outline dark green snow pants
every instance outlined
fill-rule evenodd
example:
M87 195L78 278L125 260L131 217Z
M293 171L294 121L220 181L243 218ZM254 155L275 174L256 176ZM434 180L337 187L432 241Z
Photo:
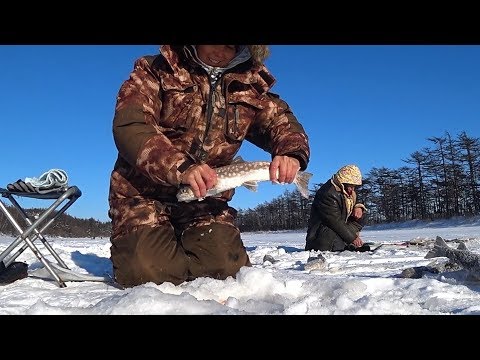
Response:
M148 282L159 284L166 282L170 282L176 285L188 280L192 280L198 277L211 277L217 279L224 279L230 276L234 277L242 266L252 266L240 236L239 230L233 223L232 208L227 208L217 214L205 213L198 209L192 212L188 211L188 207L181 206L172 210L170 221L157 226L141 226L129 234L112 239L111 254L115 279L120 284L125 287L130 287Z

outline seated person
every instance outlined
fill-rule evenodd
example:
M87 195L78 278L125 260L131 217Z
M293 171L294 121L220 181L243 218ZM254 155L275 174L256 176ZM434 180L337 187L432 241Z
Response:
M370 251L369 245L364 244L359 235L360 232L363 227L364 213L367 210L363 204L357 203L356 186L362 185L362 176L359 168L355 165L346 165L341 168L334 174L330 180L325 183L317 190L312 204L307 233L305 250L334 251L342 251L346 250L355 251Z

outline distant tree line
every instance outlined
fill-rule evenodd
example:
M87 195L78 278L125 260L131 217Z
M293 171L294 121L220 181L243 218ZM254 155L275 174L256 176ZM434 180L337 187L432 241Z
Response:
M453 138L447 131L443 136L428 138L428 146L411 154L408 158L402 160L406 165L396 169L382 168L373 168L363 176L363 185L357 189L359 201L363 202L368 209L367 224L404 221L414 219L441 219L456 216L471 216L480 214L480 139L468 136L465 131ZM266 231L303 229L307 227L312 201L316 191L322 184L315 184L309 200L304 199L298 191L286 191L282 196L251 209L239 209L236 223L242 231Z
M57 237L76 237L74 238L85 237L93 238L100 237L110 237L111 222L102 222L92 218L86 219L77 218L65 213L57 218L44 232L45 235ZM18 232L13 227L10 222L3 213L0 213L0 234L18 236ZM26 224L24 220L13 206L3 203L18 224L24 229L26 228ZM24 209L31 219L35 219L39 214L43 213L46 209L38 208Z
M298 190L290 191L286 190L284 194L270 202L266 202L257 206L253 210L249 209L245 210L239 209L237 214L236 225L243 231L269 231L284 230L301 229L307 226L312 199L307 199L303 198Z
M453 216L468 216L480 214L480 139L468 136L464 131L454 138L447 131L444 136L428 138L429 146L414 152L407 159L401 160L409 165L398 169L378 168L372 168L359 192L369 207L369 215L370 221L376 223L408 220L413 219L432 219L449 218Z

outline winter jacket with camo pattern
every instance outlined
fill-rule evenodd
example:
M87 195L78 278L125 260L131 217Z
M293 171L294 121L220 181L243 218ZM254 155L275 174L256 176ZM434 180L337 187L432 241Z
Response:
M116 216L121 216L139 224L150 224L155 214L149 214L154 200L161 202L175 202L181 174L192 164L206 163L213 168L230 164L245 139L273 155L288 155L299 159L302 171L307 167L310 154L307 135L287 104L276 95L269 91L275 81L264 65L255 65L249 60L230 69L212 84L205 69L186 56L183 48L163 45L159 55L142 57L135 62L133 71L119 90L113 123L114 140L118 150L118 157L111 175L109 199L115 234ZM223 197L227 202L233 195L233 190L223 193Z

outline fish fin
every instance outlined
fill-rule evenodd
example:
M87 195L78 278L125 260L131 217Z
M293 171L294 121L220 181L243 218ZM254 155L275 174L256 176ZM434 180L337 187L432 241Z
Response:
M245 162L245 160L240 156L238 156L234 158L231 163L232 164Z
M294 180L294 183L297 187L299 191L304 198L309 199L310 195L310 192L308 188L309 181L310 179L313 175L312 173L299 171L296 176Z
M426 254L425 258L440 257L446 257L446 249L448 249L449 248L446 242L439 236L437 236L434 245L433 249L432 249Z
M465 243L464 242L460 242L457 248L457 250L468 250L468 249Z
M256 192L258 188L258 185L256 181L249 181L245 182L241 185L248 189L252 191Z

